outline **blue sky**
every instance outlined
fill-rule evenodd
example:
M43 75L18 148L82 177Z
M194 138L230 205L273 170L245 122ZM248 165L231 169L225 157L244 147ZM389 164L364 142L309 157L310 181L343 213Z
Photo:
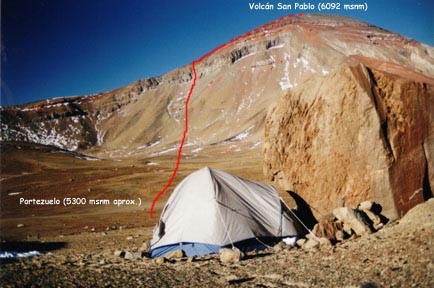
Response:
M1 106L20 104L48 98L96 93L110 90L123 86L139 79L161 75L175 68L188 64L216 47L245 32L284 15L302 13L318 13L318 11L253 11L249 9L249 3L266 3L267 1L225 0L203 1L145 0L1 0ZM434 46L434 6L432 0L415 1L411 0L362 0L368 3L368 11L351 13L337 12L340 14L353 17ZM270 3L293 3L298 1L268 1ZM360 3L353 0L334 1L334 2L349 3ZM305 1L316 5L319 1Z

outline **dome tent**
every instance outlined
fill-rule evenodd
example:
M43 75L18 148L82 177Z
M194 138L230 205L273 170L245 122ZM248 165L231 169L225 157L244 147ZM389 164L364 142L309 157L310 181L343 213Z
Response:
M222 171L207 168L203 168L187 176L175 189L165 205L159 221L154 230L150 248L150 256L154 258L163 256L170 251L182 249L188 257L216 253L223 247L236 247L243 251L249 251L255 249L264 249L268 245L272 245L284 238L297 236L298 229L295 222L273 186L247 180Z

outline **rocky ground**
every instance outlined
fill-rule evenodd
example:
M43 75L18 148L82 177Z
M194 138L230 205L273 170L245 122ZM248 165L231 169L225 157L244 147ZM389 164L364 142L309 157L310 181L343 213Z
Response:
M204 287L354 287L434 287L434 198L412 209L402 220L387 224L384 228L373 234L344 241L332 246L323 246L312 249L274 247L263 251L249 253L239 263L223 264L216 255L198 258L183 258L176 260L166 260L162 265L151 259L144 257L140 251L151 235L151 227L88 232L72 235L41 238L38 242L26 243L34 248L45 248L52 251L36 257L15 261L3 262L0 267L1 287ZM26 244L5 242L2 246L22 246Z

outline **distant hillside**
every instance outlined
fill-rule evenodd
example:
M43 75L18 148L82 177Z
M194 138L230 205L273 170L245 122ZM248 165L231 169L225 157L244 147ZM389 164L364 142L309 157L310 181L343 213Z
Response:
M233 41L197 65L198 81L189 106L189 132L186 151L195 154L210 146L223 145L229 150L248 149L260 149L263 139L265 118L268 108L290 89L302 85L308 78L327 75L332 72L350 55L361 55L398 64L433 77L434 73L434 49L398 35L359 21L339 16L307 15L301 17L287 17L262 26ZM25 141L58 146L70 150L83 150L107 157L126 157L136 155L155 155L175 151L184 128L184 103L193 78L190 64L158 77L141 80L116 90L95 95L53 99L14 107L1 107L1 140Z
M230 41L223 47L196 65L198 78L189 105L189 128L183 157L194 157L202 153L211 157L240 152L260 153L264 149L266 175L282 187L295 190L310 201L321 203L324 211L339 202L350 204L369 198L382 201L391 217L399 217L414 205L431 196L434 179L434 143L433 106L434 48L377 27L345 17L321 15L306 15L302 17L285 17L262 26ZM190 64L158 77L141 80L113 91L92 95L47 100L20 106L1 108L1 140L31 142L55 146L104 158L150 157L176 153L184 129L185 101L192 84L193 72Z

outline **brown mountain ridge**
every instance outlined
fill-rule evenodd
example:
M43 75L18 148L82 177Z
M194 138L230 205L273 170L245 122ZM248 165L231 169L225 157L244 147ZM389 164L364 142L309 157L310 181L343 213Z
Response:
M282 188L294 190L309 201L321 206L321 211L327 211L341 201L349 205L368 198L378 201L384 205L387 216L393 218L399 217L414 205L430 197L434 181L433 106L434 48L377 27L347 17L324 15L305 15L301 17L285 17L233 41L197 65L198 80L189 105L189 131L183 155L185 159L204 156L213 157L243 153L247 158L264 152L264 173ZM187 65L161 76L140 80L113 91L87 96L67 97L41 101L19 106L1 108L1 140L51 145L105 159L140 159L151 157L174 156L177 151L184 126L184 104L192 79L192 68Z

